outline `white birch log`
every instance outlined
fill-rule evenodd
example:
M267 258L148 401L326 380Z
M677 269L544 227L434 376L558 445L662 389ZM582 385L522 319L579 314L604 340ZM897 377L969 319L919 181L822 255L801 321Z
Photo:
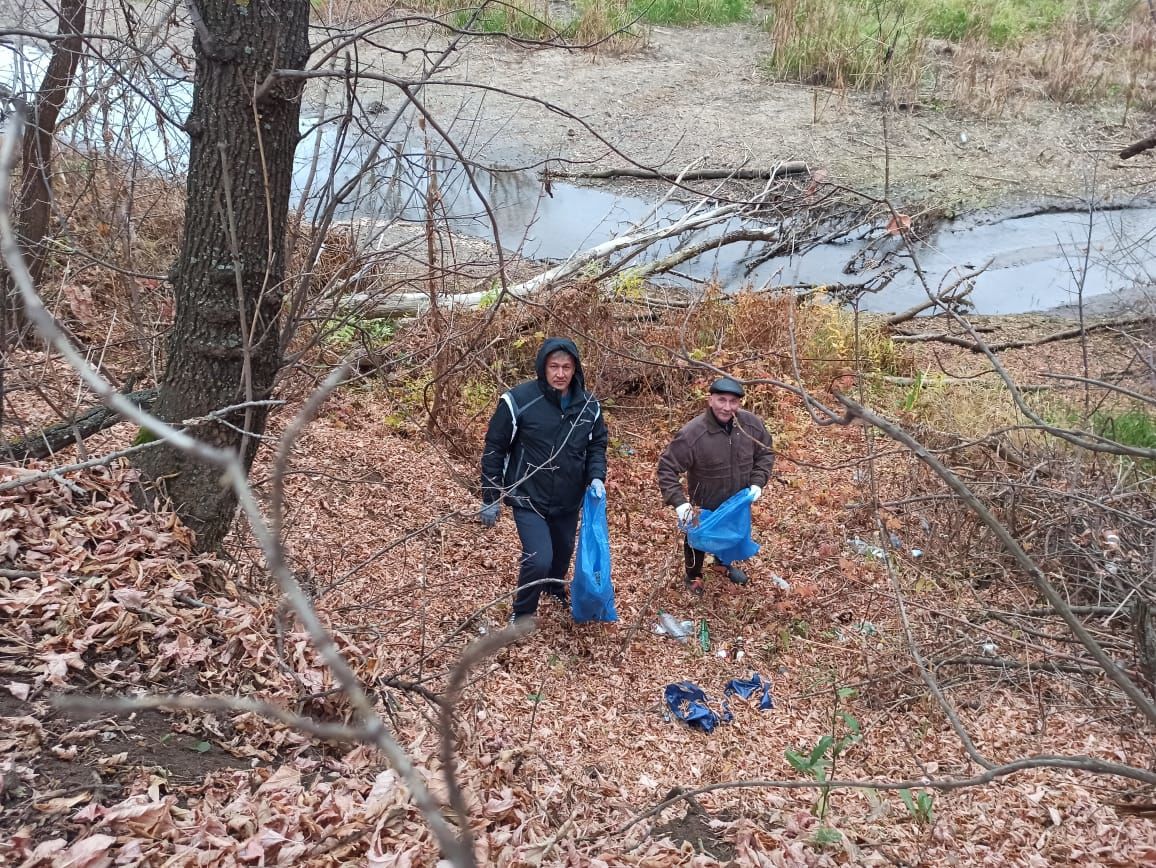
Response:
M704 210L705 202L701 202L676 221L668 225L639 230L612 239L576 253L563 262L530 279L507 287L506 294L514 298L530 298L581 272L590 264L607 260L612 255L632 249L640 251L656 243L685 232L699 231L723 221L740 212L744 206L737 204L728 204ZM342 308L365 318L389 317L419 314L429 307L429 294L424 292L405 292L382 294L360 292L347 295L341 301ZM439 306L477 308L486 298L493 298L493 290L488 290L446 295L438 299ZM613 273L613 269L600 275L606 277Z

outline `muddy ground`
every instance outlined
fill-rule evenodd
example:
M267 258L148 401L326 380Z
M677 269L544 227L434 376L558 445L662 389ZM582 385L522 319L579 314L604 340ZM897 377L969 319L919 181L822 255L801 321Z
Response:
M773 81L759 67L771 48L770 34L756 25L687 28L651 28L641 49L619 54L527 49L495 41L476 41L459 56L447 78L470 83L470 90L442 86L424 95L443 120L454 117L454 133L469 138L483 161L516 164L546 159L624 165L629 160L675 170L698 161L710 167L765 166L784 160L804 160L836 183L881 195L889 168L891 195L899 202L933 202L961 210L1054 197L1084 198L1092 191L1113 202L1145 194L1156 170L1156 160L1149 153L1124 162L1115 157L1120 148L1152 132L1153 115L1132 108L1126 119L1123 105L1061 106L1031 95L1039 87L1026 80L1000 117L980 117L928 104L888 113L889 139L883 136L883 113L879 96ZM388 54L382 64L391 72L415 68ZM526 101L482 88L496 88L530 97ZM379 97L387 107L396 96L382 90ZM945 54L933 61L947 70L951 59ZM545 108L546 103L574 114L573 118Z

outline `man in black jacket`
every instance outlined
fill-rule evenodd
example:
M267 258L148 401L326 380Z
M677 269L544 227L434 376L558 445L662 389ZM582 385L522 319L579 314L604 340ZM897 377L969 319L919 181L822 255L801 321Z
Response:
M483 501L480 519L488 528L497 523L502 500L511 507L522 546L522 559L511 621L535 615L542 590L566 604L568 596L564 578L570 565L582 500L588 485L596 496L605 497L607 429L597 400L586 389L577 346L566 338L548 338L539 349L536 361L537 380L526 381L503 394L490 421L481 462Z

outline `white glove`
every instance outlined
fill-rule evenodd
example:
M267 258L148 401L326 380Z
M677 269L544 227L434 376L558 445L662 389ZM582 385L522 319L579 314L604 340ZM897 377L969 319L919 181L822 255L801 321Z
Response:
M749 493L752 495L753 501L757 501L761 495L762 489L759 485L751 485L749 488Z
M592 480L589 487L596 498L601 499L605 496L605 487L602 480L597 478Z
M680 526L685 526L689 524L694 509L690 503L683 503L675 508L676 514L678 518L678 522Z

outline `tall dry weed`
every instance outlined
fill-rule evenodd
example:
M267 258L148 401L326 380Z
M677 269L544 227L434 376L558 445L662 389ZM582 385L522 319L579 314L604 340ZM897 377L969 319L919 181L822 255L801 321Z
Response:
M56 213L53 250L40 291L59 318L67 324L74 335L92 347L100 347L105 366L112 370L135 370L152 376L159 370L163 348L161 338L170 323L173 314L172 297L165 277L177 254L183 224L184 186L180 180L162 178L109 157L91 155L83 157L71 156L58 161L52 178Z
M1036 52L1031 52L1031 70L1044 96L1056 102L1070 104L1087 103L1104 95L1108 76L1108 64L1099 45L1100 39L1097 34L1073 19L1068 19L1058 27Z
M1060 104L1079 105L1116 98L1123 99L1125 117L1132 106L1146 111L1156 105L1152 87L1156 82L1156 27L1150 18L1134 16L1112 32L1099 30L1072 16L1063 20L1047 32L995 49L982 39L969 38L953 50L946 78L949 82L949 98L956 107L981 116L1000 117L1020 110L1029 99L1044 99Z
M496 311L472 311L456 318L452 330L440 338L424 316L402 331L390 352L414 361L408 376L429 393L434 352L440 353L447 373L442 379L443 409L435 427L450 448L478 441L500 392L521 380L534 377L534 358L542 339L553 334L573 337L582 349L585 373L611 416L620 413L668 414L671 420L683 418L689 405L700 401L717 367L746 379L775 378L823 391L851 371L883 365L889 373L906 369L910 362L883 336L865 325L856 340L853 322L834 305L800 302L791 292L778 295L747 293L727 297L716 289L690 308L647 311L645 304L613 301L594 282L578 281L530 304L509 302ZM415 425L427 425L429 407L416 392L403 412ZM772 414L777 400L773 390L752 390L749 407Z
M984 40L968 38L952 53L949 71L946 77L949 83L949 98L952 104L963 111L983 117L999 117L1020 110L1026 96L1022 83L1026 74L1026 66L1020 48L1006 48L1001 51L993 51Z

